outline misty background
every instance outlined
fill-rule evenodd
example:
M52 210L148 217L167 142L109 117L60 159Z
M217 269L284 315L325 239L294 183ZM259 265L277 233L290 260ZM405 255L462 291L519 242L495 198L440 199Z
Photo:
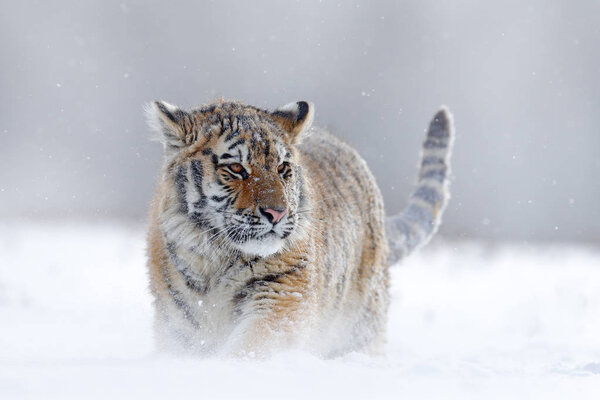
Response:
M295 100L313 101L317 109L315 125L324 126L359 150L373 171L384 195L388 213L399 212L412 188L424 129L440 104L446 104L454 114L457 134L453 159L452 197L441 230L442 236L504 240L598 241L600 237L600 78L600 1L526 1L480 2L475 0L429 1L335 1L169 1L73 1L3 2L0 23L0 219L7 221L49 219L127 220L144 222L161 161L162 146L150 140L142 109L145 102L160 98L188 109L222 96L271 109Z

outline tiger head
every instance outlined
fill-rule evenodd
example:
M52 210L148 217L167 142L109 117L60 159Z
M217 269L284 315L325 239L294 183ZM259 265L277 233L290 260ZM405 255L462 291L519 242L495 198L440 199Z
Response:
M180 217L184 215L195 228L203 232L202 239L215 251L228 251L235 250L248 255L265 257L280 251L293 241L306 219L308 209L305 183L296 145L312 123L314 109L312 105L303 101L289 104L272 112L234 102L221 101L188 112L164 102L155 102L147 107L150 126L158 132L165 149L165 181L171 187L173 207Z

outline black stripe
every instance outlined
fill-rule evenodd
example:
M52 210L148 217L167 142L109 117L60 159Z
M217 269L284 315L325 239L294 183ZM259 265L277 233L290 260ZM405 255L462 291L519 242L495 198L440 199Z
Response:
M205 294L208 290L208 285L202 283L202 280L192 275L195 275L189 268L184 261L179 258L176 251L176 246L174 242L168 242L167 247L171 262L182 276L185 282L187 287L192 290L199 294Z
M175 182L179 204L179 210L181 213L188 214L188 208L186 192L186 183L188 182L187 175L187 169L185 165L181 165L177 170L175 177Z
M228 134L225 139L225 142L227 142L236 137L240 135L240 131L238 130L236 131L234 131Z
M213 104L206 107L201 108L201 111L205 113L213 113L215 110L216 106L217 105Z
M218 196L214 195L215 196L211 196L211 200L212 200L219 203L225 200L225 199L229 197L226 195L222 196Z
M170 283L168 283L168 291L175 304L182 312L186 320L188 320L196 329L200 328L199 322L194 318L191 307L185 301L182 294L178 291L172 287Z
M198 212L194 212L189 215L189 219L199 228L203 230L205 230L211 227L208 219L204 217L203 213Z
M419 186L415 192L412 197L420 199L424 201L434 207L440 200L441 202L442 197L441 193L436 189L426 186Z
M183 118L184 118L185 114L182 110L178 109L178 108L173 111L170 111L163 103L159 102L155 102L156 106L158 107L162 114L166 116L168 118L174 123L179 125Z
M296 265L286 271L278 273L270 273L265 275L254 277L248 280L241 289L236 292L233 297L234 308L239 310L243 304L251 298L253 294L257 293L261 289L270 286L271 283L276 282L281 278L295 273L301 269L305 268L305 265Z
M193 203L195 208L204 208L207 202L206 197L203 191L203 167L201 162L197 160L193 160L191 164L192 171L192 175L194 182L194 184L199 196L199 200Z
M422 158L421 165L423 166L438 165L445 165L445 161L444 159L437 156L427 156Z
M222 129L221 128L220 136L221 136L227 131L231 129L231 126L230 121L228 117L223 117L221 121L221 125Z
M203 167L200 161L196 160L193 160L191 164L192 168L192 174L194 181L195 185L199 191L202 191L203 175Z
M216 209L217 212L222 213L224 212L231 206L232 200L231 198L228 198L224 205L221 206Z
M239 192L235 194L231 202L231 204L235 204L235 203L237 200L240 194L240 192Z
M228 148L228 150L231 150L241 144L243 144L245 143L245 139L238 139L238 140L231 144Z
M445 168L439 170L435 169L431 170L425 172L420 175L420 179L430 179L435 180L441 183L443 183L446 177L446 172Z
M423 148L428 149L444 149L448 147L448 142L429 138L423 143Z

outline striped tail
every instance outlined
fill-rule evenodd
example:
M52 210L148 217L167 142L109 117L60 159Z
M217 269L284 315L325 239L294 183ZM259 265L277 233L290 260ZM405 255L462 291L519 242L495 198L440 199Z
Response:
M417 188L411 195L406 208L397 215L386 218L386 230L390 248L389 264L393 264L427 243L436 232L441 222L441 217L449 199L449 191L450 157L452 150L454 135L453 121L452 116L446 107L442 106L433 119L430 124L426 139L423 144Z

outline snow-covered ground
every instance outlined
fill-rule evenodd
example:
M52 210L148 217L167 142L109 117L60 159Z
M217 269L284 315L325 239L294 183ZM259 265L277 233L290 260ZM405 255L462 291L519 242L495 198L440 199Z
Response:
M299 352L288 352L262 362L212 359L178 358L153 353L151 323L152 314L144 265L144 229L124 225L1 223L0 228L0 399L27 398L56 399L175 398L182 395L197 398L326 398L545 399L600 398L600 249L573 245L489 245L471 242L434 243L393 269L392 299L386 357L371 358L355 353L338 360L324 360Z

